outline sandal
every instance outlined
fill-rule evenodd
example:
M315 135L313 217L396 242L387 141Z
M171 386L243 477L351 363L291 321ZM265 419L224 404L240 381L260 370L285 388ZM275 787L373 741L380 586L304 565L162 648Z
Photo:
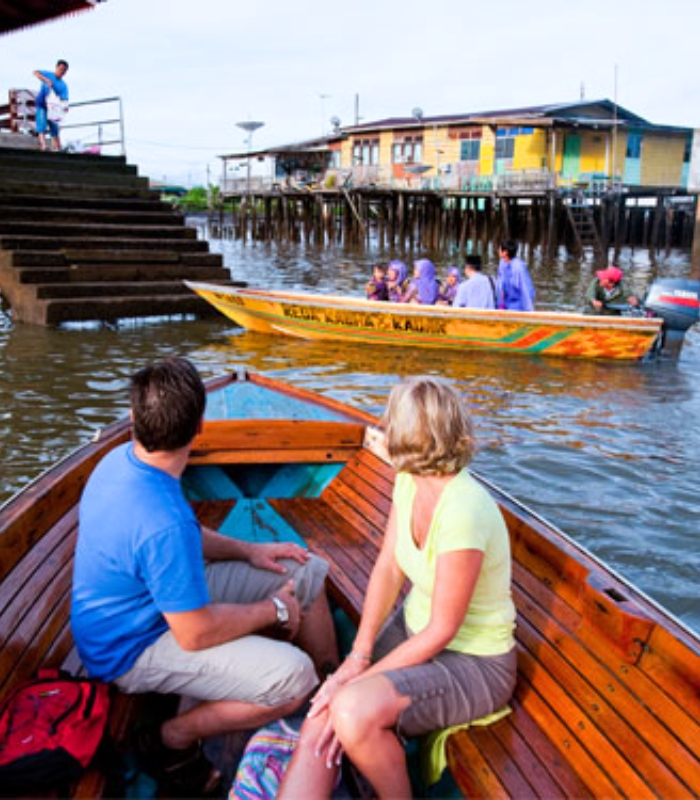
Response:
M142 728L135 733L135 746L138 761L143 770L150 774L171 797L185 798L202 797L214 797L220 794L222 779L221 773L215 769L204 753L201 740L184 749L174 749L166 747L162 741L159 724Z

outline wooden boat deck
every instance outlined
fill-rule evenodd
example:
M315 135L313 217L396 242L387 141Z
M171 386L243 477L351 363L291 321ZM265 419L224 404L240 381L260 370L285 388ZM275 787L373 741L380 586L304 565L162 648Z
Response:
M519 517L504 511L512 537L514 557L514 595L518 611L517 637L519 678L510 716L489 727L474 727L449 738L448 762L455 781L465 796L482 798L631 797L691 798L700 794L700 656L668 633L616 583L598 585L588 566L570 558L549 537L523 525ZM329 594L355 622L360 616L366 584L378 550L391 501L392 469L366 449L354 456L319 498L269 499L274 510L306 540L311 550L330 561ZM231 501L205 503L198 514L208 525L225 518L232 505Z

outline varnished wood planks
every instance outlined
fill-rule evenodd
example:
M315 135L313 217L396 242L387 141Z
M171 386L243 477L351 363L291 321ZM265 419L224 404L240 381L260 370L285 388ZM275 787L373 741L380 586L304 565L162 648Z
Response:
M320 421L274 420L223 420L207 422L201 434L195 438L190 458L190 464L271 463L327 462L345 462L351 454L361 446L364 433L364 424Z

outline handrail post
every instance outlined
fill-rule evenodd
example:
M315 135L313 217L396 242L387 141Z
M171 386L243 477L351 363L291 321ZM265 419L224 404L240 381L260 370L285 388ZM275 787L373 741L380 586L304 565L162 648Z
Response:
M125 137L124 130L124 121L122 99L120 95L118 99L119 105L120 133L120 136L122 149L121 156L126 157Z

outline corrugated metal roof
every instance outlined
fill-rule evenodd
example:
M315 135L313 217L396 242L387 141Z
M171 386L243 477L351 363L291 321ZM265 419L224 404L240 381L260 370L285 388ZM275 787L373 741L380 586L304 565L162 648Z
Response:
M39 24L50 20L69 15L93 8L98 2L106 2L106 0L20 0L0 0L0 35Z

